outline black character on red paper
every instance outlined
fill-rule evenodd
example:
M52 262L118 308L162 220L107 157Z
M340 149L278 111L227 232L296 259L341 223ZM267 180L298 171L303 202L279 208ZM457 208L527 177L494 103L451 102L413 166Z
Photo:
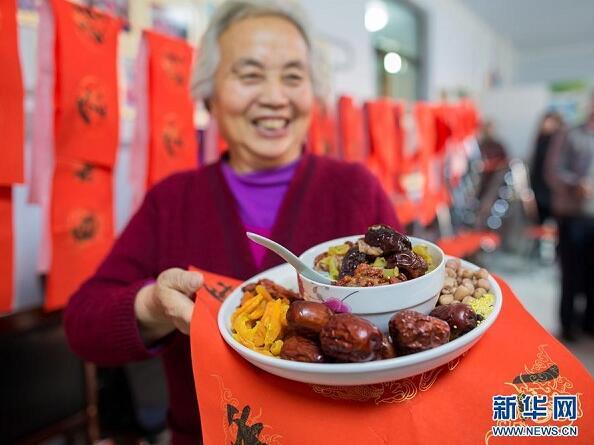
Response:
M184 61L183 57L179 56L179 55L172 52L167 52L163 57L161 66L169 78L177 85L182 86L185 84L185 76L183 71Z
M77 109L80 116L85 124L90 125L98 122L104 119L107 115L107 107L104 89L101 86L99 81L91 77L87 77L81 82L77 99Z
M86 241L94 238L97 232L98 228L98 223L96 218L94 214L90 214L84 217L83 217L79 224L71 230L71 234L73 238L77 241Z
M174 157L179 150L183 147L183 140L181 136L181 132L176 117L169 117L165 123L163 127L161 136L164 147L169 156Z
M80 168L75 171L75 176L84 182L90 181L92 178L92 172L94 168L92 164L86 163L84 163Z
M227 403L227 416L228 424L232 425L234 422L237 426L237 435L235 441L232 445L265 445L265 442L260 441L259 437L263 428L263 423L256 423L252 425L248 425L249 415L251 410L250 406L245 406L242 411L240 416L236 417L239 412L237 408Z
M73 18L79 32L89 38L93 43L102 44L105 42L105 36L108 18L91 8L77 5L73 5L74 11Z
M554 364L542 372L531 374L522 374L514 378L513 382L514 384L527 383L534 383L547 381L556 379L560 374L558 365Z
M216 283L217 288L209 286L206 284L204 284L204 288L208 291L209 294L219 301L223 301L228 295L232 289L232 286L224 284L224 283L220 281Z

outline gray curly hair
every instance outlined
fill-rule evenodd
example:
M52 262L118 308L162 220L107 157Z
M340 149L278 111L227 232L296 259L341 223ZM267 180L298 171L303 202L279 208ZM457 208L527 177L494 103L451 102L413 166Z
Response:
M301 33L309 49L310 71L314 93L319 99L325 100L328 92L327 71L327 64L323 55L314 42L309 27L309 23L302 8L293 1L283 0L228 0L216 9L201 40L196 59L194 63L191 90L192 96L197 100L207 100L212 96L214 89L214 77L220 58L219 44L218 39L232 24L250 17L273 16L285 19L294 25Z

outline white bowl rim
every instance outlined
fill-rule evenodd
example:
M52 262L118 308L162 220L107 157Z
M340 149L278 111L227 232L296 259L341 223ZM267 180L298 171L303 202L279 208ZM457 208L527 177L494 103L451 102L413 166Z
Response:
M491 291L496 297L493 312L479 326L467 333L443 345L424 351L394 358L360 363L306 363L281 359L264 355L250 349L235 340L232 336L226 320L222 318L227 305L231 304L231 295L240 289L245 283L254 281L268 276L293 270L292 265L282 264L258 274L241 284L222 304L217 317L219 331L227 343L241 354L268 366L275 368L309 374L358 374L370 371L379 371L403 368L435 359L453 352L466 345L471 345L481 337L492 325L498 317L502 307L503 294L496 280L489 274L488 278L492 287ZM477 270L478 266L461 259L463 267ZM447 259L455 258L448 255Z
M365 287L359 286L341 286L330 284L319 283L300 274L300 278L307 281L328 289L351 289L360 291L364 289L367 293L370 289L390 289L396 286L401 286L412 285L408 283L418 282L417 280L432 276L433 274L438 272L446 261L446 256L442 249L437 245L422 238L407 236L408 239L412 242L413 240L419 244L426 244L436 249L441 256L441 262L435 266L433 270L419 277L409 280L396 283L377 286L369 286ZM298 257L303 261L303 257L311 251L317 249L324 244L336 243L339 244L349 241L358 240L365 235L353 235L351 236L343 237L323 242L309 248ZM312 265L307 265L313 268L313 263Z

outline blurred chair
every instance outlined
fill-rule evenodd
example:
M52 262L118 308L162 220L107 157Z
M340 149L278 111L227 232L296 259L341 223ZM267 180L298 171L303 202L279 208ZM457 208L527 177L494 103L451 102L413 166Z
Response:
M0 317L0 355L2 359L0 369L0 444L36 444L48 439L61 436L67 444L86 442L92 443L99 438L97 418L95 369L93 365L83 363L69 350L62 327L60 312L44 313L40 308Z
M522 253L527 257L536 257L541 261L548 264L552 263L555 258L555 248L557 241L557 228L555 222L551 220L547 220L541 224L534 192L531 187L529 173L526 164L519 159L513 159L510 163L510 170L512 177L512 185L514 192L521 205L525 219L525 226L523 232L526 242Z

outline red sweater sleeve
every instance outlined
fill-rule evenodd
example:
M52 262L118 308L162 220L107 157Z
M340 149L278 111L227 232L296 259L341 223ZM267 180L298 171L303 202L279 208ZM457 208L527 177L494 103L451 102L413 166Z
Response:
M103 365L118 365L129 361L145 359L155 355L156 351L148 350L141 338L134 311L134 303L137 292L146 284L147 280L156 276L158 253L158 214L154 195L149 191L141 207L131 220L93 277L87 280L71 298L65 312L64 323L67 337L72 349L83 359Z

